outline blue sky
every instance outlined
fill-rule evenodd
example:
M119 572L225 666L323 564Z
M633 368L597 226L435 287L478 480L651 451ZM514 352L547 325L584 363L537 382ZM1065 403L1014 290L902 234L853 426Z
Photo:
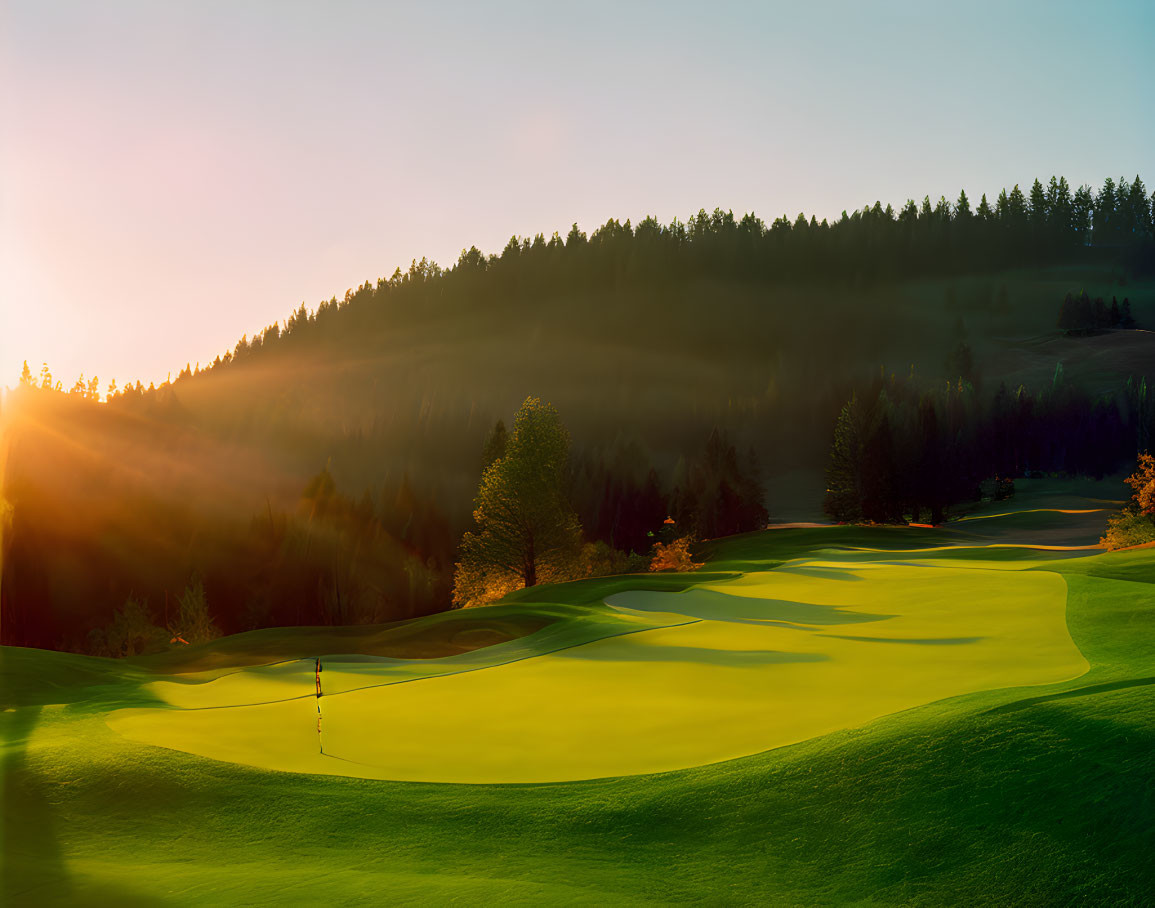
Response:
M1076 184L1139 173L1155 184L1155 3L583 3L422 4L0 0L0 384L13 382L24 357L36 368L45 359L69 385L79 371L107 378L159 380L188 361L206 360L305 301L310 305L425 254L448 264L465 245L498 250L509 237L655 214L663 221L719 206L772 218L801 211L828 218L867 203L982 193L1060 173Z

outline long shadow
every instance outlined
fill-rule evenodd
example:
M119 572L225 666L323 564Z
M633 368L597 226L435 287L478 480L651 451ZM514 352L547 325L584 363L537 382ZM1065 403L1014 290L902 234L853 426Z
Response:
M895 617L894 615L874 614L807 602L746 596L705 589L696 589L674 594L639 590L614 594L605 598L605 602L612 606L640 611L674 613L707 620L776 625L840 625L875 622Z
M31 765L27 754L28 742L41 720L44 704L34 703L23 706L0 708L0 907L64 905L116 905L122 908L150 908L165 904L161 898L126 890L122 885L91 879L74 878L68 868L60 835L65 824L52 800L53 785L51 779Z
M1082 697L1124 689L1155 684L1155 676L1145 678L1129 679L1086 686L1053 694L1023 699L999 706L986 711L989 714L1011 712L1048 702Z
M577 647L557 653L562 657L605 662L682 662L730 667L743 667L775 664L808 663L829 661L829 656L819 653L802 653L767 650L730 650L702 647L671 645L639 645L628 650L628 654L620 657L606 653L603 648Z
M847 569L833 568L809 565L800 565L783 568L780 572L843 582L862 582L864 578L852 572L849 564Z
M73 892L59 842L53 810L47 795L47 787L37 772L27 767L26 742L39 721L42 706L29 706L0 714L0 740L5 745L0 760L1 798L0 805L0 904L7 906L43 904L49 901L66 901Z
M919 638L904 638L870 637L824 633L820 636L859 642L866 642L896 644L934 645L938 646L945 645L964 645L979 642L987 638L979 636L965 637Z

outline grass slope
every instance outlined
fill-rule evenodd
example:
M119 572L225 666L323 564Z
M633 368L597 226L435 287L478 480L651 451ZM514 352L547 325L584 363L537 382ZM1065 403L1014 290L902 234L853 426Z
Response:
M1114 553L998 548L966 534L964 524L952 531L827 528L773 531L723 542L713 550L710 574L687 577L619 578L527 591L498 611L573 608L632 588L675 589L805 557L880 568L928 560L1005 577L1057 573L1067 585L1067 627L1090 668L1078 678L1045 686L1007 687L964 694L753 756L669 773L559 784L445 785L271 772L136 743L112 732L105 720L116 709L160 706L150 687L159 676L147 667L31 650L0 649L4 700L3 855L0 901L7 904L245 905L313 901L326 904L479 902L636 904L677 901L748 904L1147 904L1155 882L1149 855L1155 850L1155 651L1155 551Z

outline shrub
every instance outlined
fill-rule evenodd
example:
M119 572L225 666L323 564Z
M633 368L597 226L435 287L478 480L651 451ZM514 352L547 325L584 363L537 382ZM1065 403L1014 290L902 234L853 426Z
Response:
M89 635L89 647L93 655L120 658L161 650L167 642L167 636L164 630L153 623L153 617L146 603L131 597L115 612L112 620L108 626L92 630Z
M169 629L171 636L189 644L205 643L220 637L221 633L210 614L208 608L202 581L199 577L194 577L178 599L178 616Z
M1100 541L1110 550L1115 550L1143 544L1155 541L1155 522L1148 516L1135 510L1127 509L1109 519L1106 534Z
M650 565L650 571L665 571L688 572L702 567L703 563L694 562L691 557L690 548L694 541L692 537L686 536L666 544L656 543L654 547L654 553Z
M626 553L615 549L603 541L599 540L592 543L585 544L582 548L580 563L580 577L595 577L629 573L633 570L631 556Z
M523 579L513 573L494 569L486 570L473 565L458 564L455 572L452 598L453 606L459 608L480 607L500 600L507 594L523 587Z
M645 572L650 566L650 557L614 549L602 540L583 545L577 558L568 563L544 567L538 578L542 583L561 583L592 577ZM525 586L520 575L497 569L465 569L458 564L454 580L453 601L455 607L478 607L496 602L508 594Z

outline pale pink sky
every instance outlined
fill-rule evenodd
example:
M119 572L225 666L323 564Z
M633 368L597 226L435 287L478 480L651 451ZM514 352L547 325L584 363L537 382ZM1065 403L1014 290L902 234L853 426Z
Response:
M209 361L245 334L426 254L447 265L469 244L498 251L511 234L564 232L574 220L588 230L610 218L685 217L704 206L756 211L766 219L805 210L824 218L869 202L980 193L1060 172L1077 184L1139 173L1155 183L1152 50L1155 45L1155 7L1144 2L983 4L937 10L924 3L737 4L599 3L561 6L533 3L396 5L355 3L0 0L0 385L14 383L24 358L36 372L45 360L68 386L79 374L158 382L188 362Z

